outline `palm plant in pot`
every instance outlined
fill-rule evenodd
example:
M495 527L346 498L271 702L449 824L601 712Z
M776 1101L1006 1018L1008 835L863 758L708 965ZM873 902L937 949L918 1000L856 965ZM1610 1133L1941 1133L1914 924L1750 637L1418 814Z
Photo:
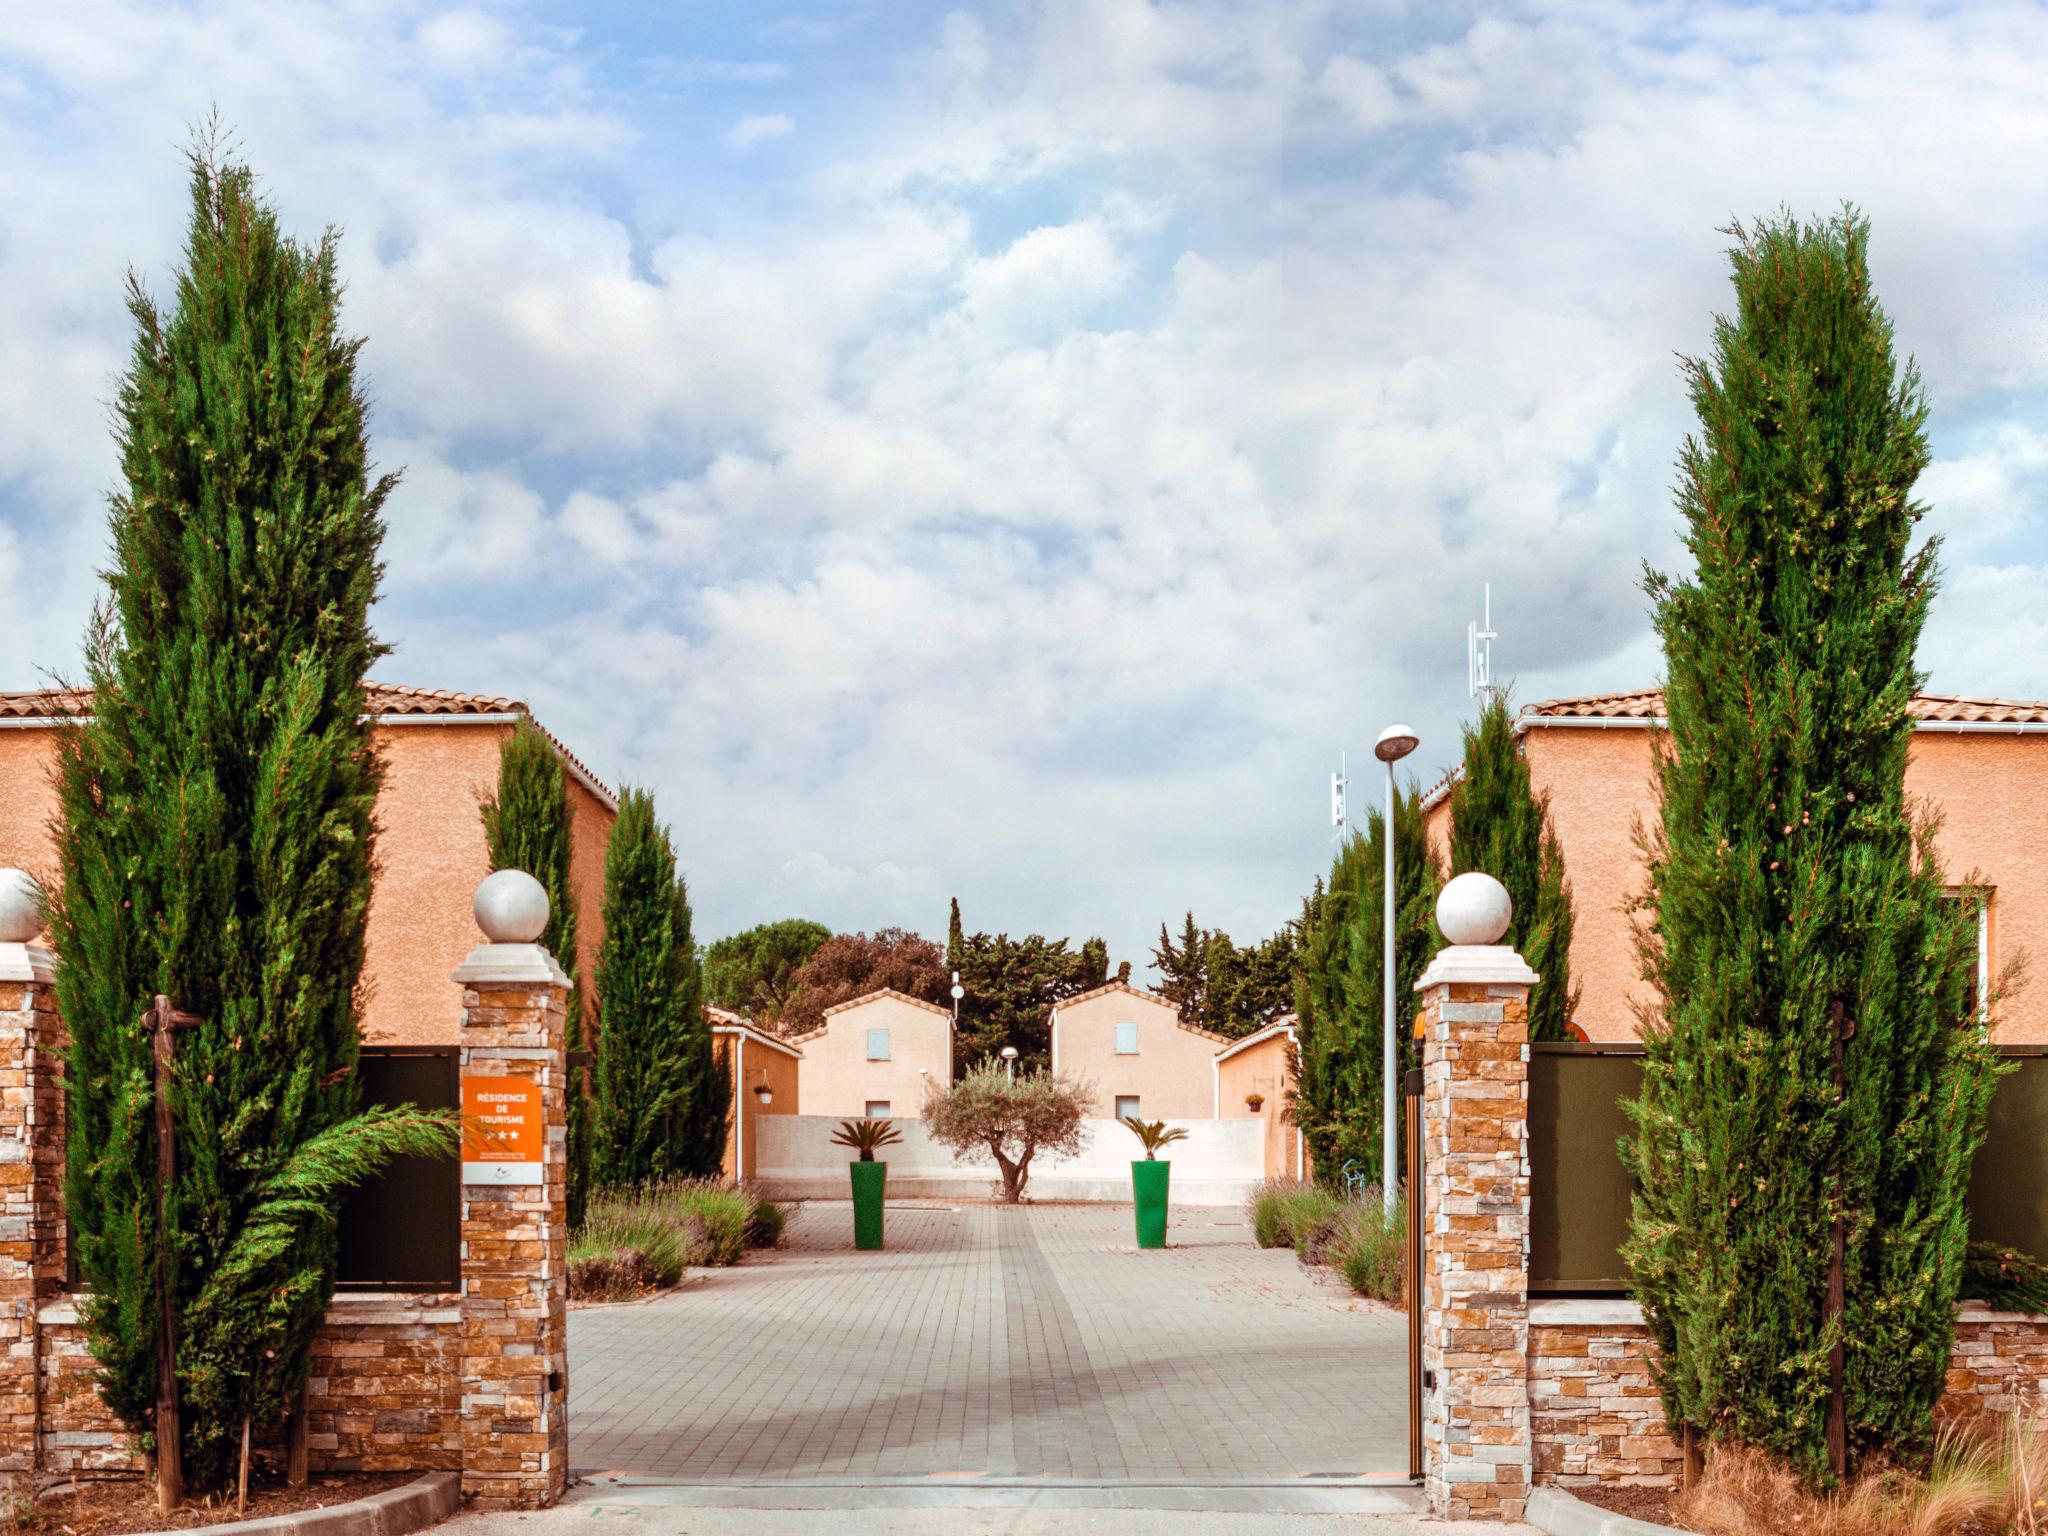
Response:
M875 1160L877 1149L903 1142L903 1137L890 1119L865 1119L842 1121L830 1142L856 1150L860 1156L849 1164L854 1212L855 1247L859 1250L880 1250L883 1246L883 1209L888 1163Z
M1132 1172L1138 1248L1165 1248L1169 1191L1170 1162L1157 1159L1159 1149L1188 1137L1186 1128L1169 1128L1164 1120L1150 1122L1126 1117L1122 1122L1143 1144L1146 1158L1132 1162Z

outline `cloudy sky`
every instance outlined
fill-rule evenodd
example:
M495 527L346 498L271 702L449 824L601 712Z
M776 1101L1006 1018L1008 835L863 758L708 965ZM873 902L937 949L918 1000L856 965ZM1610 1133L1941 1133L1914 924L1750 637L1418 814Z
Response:
M1872 217L1878 285L1934 396L1937 463L1924 483L1948 571L1926 658L1940 689L2042 696L2048 478L2048 15L2030 4L1461 4L1454 0L1034 0L959 7L908 0L660 0L441 8L396 0L71 3L0 14L0 685L75 668L115 466L104 409L126 346L120 275L130 263L161 290L179 244L187 129L216 103L293 227L343 226L349 324L366 335L379 460L406 472L389 512L385 678L521 697L607 779L653 785L685 851L704 933L783 915L942 932L950 893L976 928L1102 934L1143 968L1149 935L1186 908L1248 940L1285 920L1330 852L1327 775L1398 716L1420 728L1425 775L1455 758L1467 624L1491 581L1499 668L1523 699L1642 684L1658 674L1638 573L1675 552L1669 470L1688 421L1674 357L1706 346L1730 217L1858 203Z

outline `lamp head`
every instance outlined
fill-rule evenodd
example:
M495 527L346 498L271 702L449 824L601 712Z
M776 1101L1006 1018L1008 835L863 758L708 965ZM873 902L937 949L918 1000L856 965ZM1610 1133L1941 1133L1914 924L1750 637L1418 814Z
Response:
M1382 731L1375 742L1374 753L1380 761L1390 763L1397 761L1412 752L1419 743L1419 739L1413 730L1404 723L1395 723Z

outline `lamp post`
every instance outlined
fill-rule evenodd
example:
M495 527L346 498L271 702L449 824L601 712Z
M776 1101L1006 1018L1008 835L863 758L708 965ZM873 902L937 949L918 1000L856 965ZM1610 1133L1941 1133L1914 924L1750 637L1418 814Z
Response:
M1395 920L1396 884L1395 835L1396 791L1394 764L1417 748L1418 738L1410 727L1396 722L1381 732L1374 745L1375 754L1387 767L1384 837L1383 910L1383 1006L1382 1181L1384 1214L1391 1220L1397 1201L1399 1087L1397 1083L1398 1055L1396 1027Z
M1005 1045L999 1053L1005 1064L1008 1081L1014 1081L1014 1067L1019 1055L1018 1050L1013 1046Z

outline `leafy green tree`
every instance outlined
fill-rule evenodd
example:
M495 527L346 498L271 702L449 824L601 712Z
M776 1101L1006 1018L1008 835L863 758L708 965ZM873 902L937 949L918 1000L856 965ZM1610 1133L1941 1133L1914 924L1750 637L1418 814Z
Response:
M806 919L787 919L758 925L710 944L704 959L704 984L708 1002L748 1017L765 1028L774 1028L794 989L796 976L815 951L832 936L830 928Z
M790 994L777 1019L777 1026L784 1035L799 1035L822 1025L825 1010L883 988L951 1008L949 976L940 947L922 936L895 927L874 932L836 935L818 947L796 975Z
M1549 821L1548 793L1537 797L1515 736L1508 695L1498 690L1487 693L1476 725L1464 728L1462 770L1450 793L1450 867L1452 875L1477 870L1493 876L1508 890L1514 912L1506 938L1541 978L1528 1000L1531 1039L1548 1041L1568 1039L1579 992L1568 971L1573 919L1571 888L1566 879L1562 854Z
M1381 1176L1382 1153L1384 812L1371 807L1363 834L1354 834L1340 847L1328 878L1304 904L1296 994L1298 1056L1291 1111L1307 1142L1317 1178L1331 1181L1349 1161L1375 1181ZM1395 941L1398 1063L1403 1071L1420 1063L1408 1023L1415 1011L1414 986L1437 946L1433 912L1442 877L1428 843L1419 793L1412 787L1396 795Z
M1234 1039L1252 1033L1291 1010L1298 958L1299 933L1292 922L1256 945L1238 946L1225 931L1200 928L1189 912L1177 943L1162 924L1159 943L1152 955L1162 979L1158 993L1176 1005L1182 1020Z
M522 715L501 745L496 788L479 806L492 869L519 869L533 876L546 890L550 918L538 942L551 953L572 982L567 1001L566 1039L568 1052L581 1052L594 1032L584 1027L581 987L577 985L577 917L575 896L571 883L571 819L566 772L550 738L529 717ZM591 1179L590 1110L590 1072L580 1066L569 1073L566 1112L566 1174L568 1218L572 1226L581 1224Z
M592 1174L596 1185L616 1188L674 1175L715 1175L721 1164L726 1121L702 999L702 977L691 934L691 915L669 832L656 818L652 796L643 790L625 789L607 847L603 938L597 960L597 994L606 1031L597 1064L592 1122Z
M310 1346L334 1285L337 1213L344 1191L400 1153L453 1155L453 1121L409 1108L359 1112L357 995L372 874L373 804L380 776L364 711L366 668L384 652L368 625L390 477L372 478L355 341L340 332L334 236L309 247L286 236L246 166L220 163L210 142L191 156L191 214L175 306L166 314L130 276L135 343L115 406L124 487L111 499L112 556L87 646L92 712L60 734L58 872L49 925L63 958L56 989L68 1030L66 1196L84 1288L80 1307L107 1404L139 1439L155 1448L156 1347L166 1304L171 1311L184 1478L195 1491L218 1490L233 1473L243 1427L280 1421L307 1381ZM169 1098L177 1161L159 1223L150 1031L137 1023L159 992L200 1021L178 1037Z
M1006 1044L1019 1050L1018 1070L1033 1072L1050 1064L1050 1014L1058 1003L1106 980L1107 950L1102 939L1085 940L1080 954L1069 951L1067 939L1049 939L1035 933L1016 940L1005 934L974 933L961 939L958 968L965 996L961 1001L955 1059L964 1071L967 1063L984 1055L996 1056Z
M1190 910L1185 916L1179 940L1175 942L1162 922L1159 942L1152 952L1153 965L1160 978L1156 992L1177 1007L1183 1019L1196 1020L1207 1015L1207 933L1197 926Z
M1639 1185L1627 1258L1662 1358L1660 1382L1670 1424L1768 1449L1816 1484L1830 1478L1831 1353L1843 1351L1846 1460L1909 1455L1926 1445L1951 1352L1954 1302L1965 1267L1965 1188L1995 1072L1984 1030L1966 1019L1973 949L1967 904L1946 899L1931 833L1904 794L1916 645L1937 579L1934 543L1910 547L1922 510L1911 491L1928 458L1924 399L1915 369L1896 365L1891 328L1869 283L1866 222L1849 212L1820 225L1781 218L1731 231L1736 313L1716 320L1713 357L1686 364L1700 431L1681 452L1679 498L1693 574L1647 580L1666 657L1668 740L1660 755L1661 829L1650 832L1643 961L1664 1005L1645 1030L1646 1068L1626 1157ZM1844 1254L1842 1310L1828 1300L1837 1229Z

